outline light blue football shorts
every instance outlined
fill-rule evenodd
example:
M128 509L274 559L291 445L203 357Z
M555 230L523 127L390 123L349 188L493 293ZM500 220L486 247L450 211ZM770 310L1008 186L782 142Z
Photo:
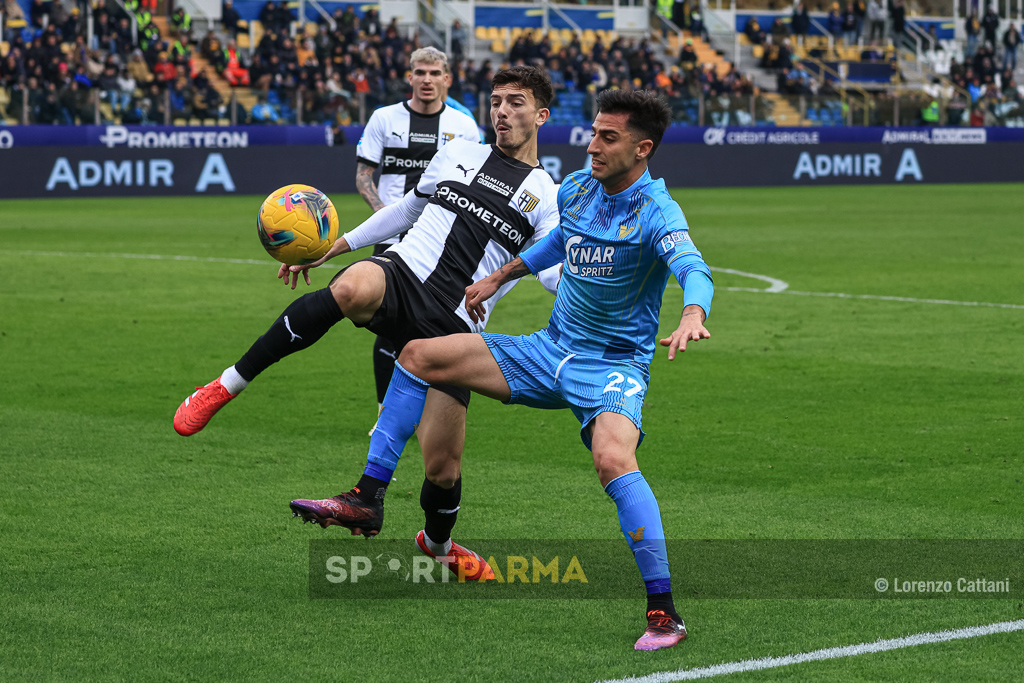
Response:
M591 449L590 424L601 412L613 412L627 416L641 432L638 446L645 436L642 427L642 408L649 381L648 367L629 360L615 360L577 355L553 341L545 328L531 335L515 336L485 333L481 334L511 389L509 404L518 404L543 409L570 409L581 423L581 438L586 448Z

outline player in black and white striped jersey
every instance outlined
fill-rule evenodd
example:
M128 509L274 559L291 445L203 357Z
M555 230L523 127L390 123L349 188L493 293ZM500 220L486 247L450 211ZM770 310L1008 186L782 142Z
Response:
M377 109L370 117L357 146L356 187L361 196L375 212L402 199L416 184L432 158L447 142L458 139L479 141L480 135L476 122L462 111L445 105L451 75L446 55L432 46L415 50L410 57L409 83L412 88L412 99ZM393 372L396 350L387 339L378 335L373 346L373 366L379 411ZM378 255L399 241L399 236L394 236L375 246L373 254ZM378 169L380 178L375 186L373 176Z
M184 401L175 415L175 429L185 436L203 429L211 417L265 369L287 355L311 346L342 318L390 338L399 349L411 340L480 329L468 322L462 304L464 288L483 275L504 265L559 224L555 186L537 162L537 131L548 118L553 89L544 70L519 65L497 73L492 82L491 117L498 143L489 147L454 141L444 146L431 163L416 188L399 203L383 208L350 234L339 238L326 257L302 268L283 266L278 275L294 288L301 274L309 285L308 270L352 249L348 241L367 246L382 238L409 230L407 238L381 255L356 262L337 275L328 287L297 298L234 366ZM487 577L490 568L475 554L450 541L461 498L461 464L468 393L455 387L431 387L417 432L427 471L420 497L427 523L417 540L425 553L469 570L462 574L467 578ZM383 519L383 497L398 459L371 454L364 475L352 490L329 499L292 501L293 511L324 526L340 525L369 537L379 533ZM559 267L543 272L540 279L550 291L557 286ZM378 428L371 439L371 452L381 454L388 450Z

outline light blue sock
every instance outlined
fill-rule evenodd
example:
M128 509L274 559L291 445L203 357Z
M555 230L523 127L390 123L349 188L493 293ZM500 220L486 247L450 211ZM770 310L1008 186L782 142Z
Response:
M640 471L635 471L620 476L609 482L605 489L616 505L622 531L628 542L643 579L648 587L648 592L663 592L670 576L666 545L659 507L653 492Z
M379 479L380 467L392 472L396 469L398 461L407 442L413 435L422 415L429 385L411 374L396 361L394 373L384 399L383 409L379 416L377 424L371 436L366 473ZM390 481L389 475L385 481Z

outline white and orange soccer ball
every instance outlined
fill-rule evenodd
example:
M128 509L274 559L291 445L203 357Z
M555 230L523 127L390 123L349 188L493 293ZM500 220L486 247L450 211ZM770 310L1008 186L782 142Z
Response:
M339 236L339 220L335 207L327 196L315 188L306 185L292 184L276 190L265 199L259 210L257 224L260 241L266 250L274 259L289 265L303 265L313 262L325 255Z

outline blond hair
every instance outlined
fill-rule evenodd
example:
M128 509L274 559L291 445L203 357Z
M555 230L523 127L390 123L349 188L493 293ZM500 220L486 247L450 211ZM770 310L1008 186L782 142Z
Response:
M415 50L410 56L410 66L416 63L435 64L440 63L445 74L450 73L449 65L447 55L440 50L434 47L426 47Z

